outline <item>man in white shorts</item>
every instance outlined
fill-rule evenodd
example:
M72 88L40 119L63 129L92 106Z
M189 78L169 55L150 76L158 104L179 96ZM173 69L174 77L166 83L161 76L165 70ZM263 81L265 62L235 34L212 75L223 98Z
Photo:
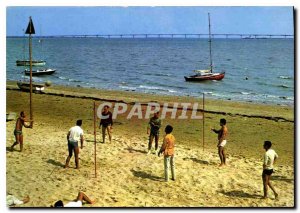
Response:
M220 119L220 124L221 128L220 130L212 129L211 130L218 134L218 143L217 148L218 146L218 152L221 162L222 163L218 166L224 166L226 165L226 161L225 146L227 142L226 138L228 133L228 130L226 125L226 121L223 117L223 119Z

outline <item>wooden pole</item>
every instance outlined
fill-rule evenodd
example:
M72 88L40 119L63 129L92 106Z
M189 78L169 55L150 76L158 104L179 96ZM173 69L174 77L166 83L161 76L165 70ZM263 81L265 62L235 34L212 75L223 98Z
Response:
M33 127L33 109L32 94L33 89L32 82L32 41L31 34L29 34L29 52L30 68L30 113L31 127Z
M210 58L210 71L213 72L212 58L211 41L212 43L211 38L211 30L210 17L210 13L208 13L209 27L209 44Z
M96 166L97 168L96 164L97 166L96 161L96 103L94 100L93 114L94 112L94 155L95 171L95 178L97 178L97 175Z
M205 95L203 92L203 119L202 117L203 121L203 150L204 152L205 138L205 130L204 132L205 128Z

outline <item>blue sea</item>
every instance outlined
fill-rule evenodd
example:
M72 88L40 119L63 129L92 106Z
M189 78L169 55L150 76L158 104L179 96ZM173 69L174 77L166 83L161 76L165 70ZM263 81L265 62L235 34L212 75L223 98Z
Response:
M185 82L184 76L191 75L195 69L209 69L209 48L207 39L159 38L119 38L45 38L41 39L33 38L33 60L46 59L46 68L57 69L56 73L50 76L34 77L34 82L41 82L50 81L55 84L95 88L111 90L134 91L138 92L168 95L201 97L204 92L208 98L248 102L262 103L276 105L294 105L294 39L213 39L212 46L212 53L214 72L226 71L225 78L221 81L213 81L198 83ZM24 76L24 67L16 67L16 60L28 58L28 38L7 38L6 60L7 80L20 80L28 77Z

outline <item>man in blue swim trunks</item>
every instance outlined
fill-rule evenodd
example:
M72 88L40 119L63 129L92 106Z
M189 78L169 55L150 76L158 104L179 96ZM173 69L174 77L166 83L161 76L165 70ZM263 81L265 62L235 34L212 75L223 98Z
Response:
M23 150L23 138L22 127L24 126L26 128L32 128L32 126L30 125L25 124L25 122L31 122L27 120L26 121L26 116L24 111L21 111L20 113L20 117L17 119L15 128L14 133L16 141L14 143L11 147L11 151L13 151L15 146L18 144L20 144L20 152L24 151Z

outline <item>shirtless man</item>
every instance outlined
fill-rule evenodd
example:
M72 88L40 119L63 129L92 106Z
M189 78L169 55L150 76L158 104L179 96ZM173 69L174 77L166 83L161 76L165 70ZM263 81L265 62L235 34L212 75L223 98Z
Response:
M99 130L102 125L102 143L105 143L106 130L107 131L109 138L110 143L112 139L112 124L113 126L112 114L109 110L109 106L107 105L105 105L102 113L102 117L99 126Z
M21 111L20 113L20 117L17 119L15 128L14 133L16 142L15 140L14 144L11 147L11 151L13 151L15 145L20 144L20 152L22 152L23 148L23 140L22 127L24 126L26 128L32 128L32 125L28 125L24 123L27 122L31 122L27 120L26 121L26 116L24 111Z
M218 134L218 143L217 148L218 146L218 152L221 162L222 163L218 166L222 166L226 165L226 159L225 150L224 148L227 142L226 139L228 132L228 130L226 126L226 120L224 119L220 119L220 124L221 128L222 129L218 130L212 128L211 130Z

